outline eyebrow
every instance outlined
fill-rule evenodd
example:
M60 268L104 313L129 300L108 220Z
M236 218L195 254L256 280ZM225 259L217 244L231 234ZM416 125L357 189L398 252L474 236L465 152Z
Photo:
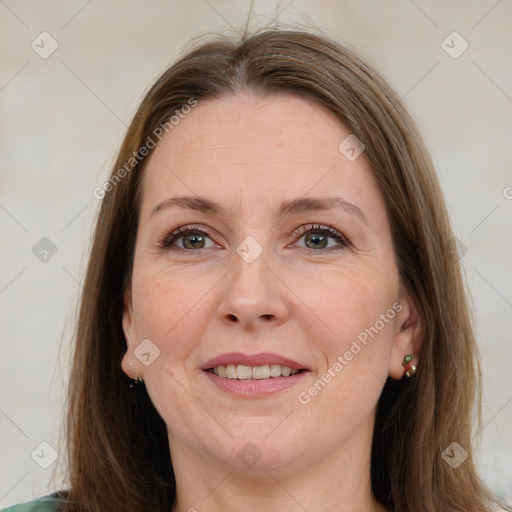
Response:
M335 209L340 209L349 213L354 214L359 217L368 225L368 221L360 208L344 199L339 197L329 197L323 198L307 197L303 197L282 202L275 214L280 217L306 211L317 211ZM224 210L220 204L205 197L201 196L177 196L167 198L152 209L150 213L150 217L159 211L175 206L179 207L216 215L220 215L224 214Z

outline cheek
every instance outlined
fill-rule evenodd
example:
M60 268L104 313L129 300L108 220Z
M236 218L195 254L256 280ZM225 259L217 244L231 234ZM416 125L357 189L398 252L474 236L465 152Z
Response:
M307 297L307 305L315 314L315 321L317 326L325 325L320 342L323 350L330 358L342 354L349 349L351 342L359 336L362 342L370 329L375 338L380 340L379 346L385 345L388 349L393 335L394 318L396 314L393 305L398 297L398 276L392 267L387 273L367 268L363 270L345 268L334 272L319 274L310 280L298 277L295 281L295 289L298 296ZM375 335L375 324L378 331Z
M397 316L398 278L396 271L391 266L388 272L376 271L367 268L363 271L345 269L334 278L316 280L314 286L308 281L304 281L301 293L308 294L317 314L317 324L328 324L328 335L316 337L317 352L322 354L317 373L307 387L300 389L297 397L300 404L318 411L328 423L341 421L346 426L367 416L376 404L387 378Z
M133 295L134 317L137 327L137 333L139 341L148 338L155 343L164 357L160 358L160 365L174 365L183 361L197 342L204 328L203 321L206 321L206 315L200 311L205 307L206 302L202 296L214 285L208 282L208 278L193 278L166 271L156 273L147 271L139 273L133 281Z

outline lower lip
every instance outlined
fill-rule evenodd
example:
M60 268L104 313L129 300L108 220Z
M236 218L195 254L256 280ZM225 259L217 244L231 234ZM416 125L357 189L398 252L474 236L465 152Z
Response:
M301 371L293 375L286 377L272 377L267 379L255 380L244 380L232 379L225 377L220 377L208 371L203 371L206 375L218 388L235 396L242 398L259 398L266 397L288 388L300 382L305 376L308 371Z

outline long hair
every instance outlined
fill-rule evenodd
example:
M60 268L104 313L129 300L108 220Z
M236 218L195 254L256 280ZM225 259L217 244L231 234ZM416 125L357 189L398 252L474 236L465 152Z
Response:
M419 305L426 324L417 374L408 382L388 379L379 400L372 446L371 480L374 497L390 511L404 512L489 511L496 500L477 475L472 447L472 425L480 413L480 374L476 343L460 267L454 252L453 236L445 204L432 162L413 119L399 97L376 70L352 50L324 36L300 30L267 29L235 40L222 35L196 45L160 76L146 94L129 127L108 182L102 189L103 197L86 274L76 332L68 401L67 424L69 495L63 510L112 511L170 511L175 500L175 482L165 425L143 386L140 390L130 389L120 363L126 347L121 325L124 289L129 288L140 203L140 182L148 152L143 158L139 150L186 104L248 92L261 96L282 93L294 94L331 110L365 146L363 157L368 160L386 204L400 279ZM456 469L446 462L442 452L455 442L467 453L467 459Z

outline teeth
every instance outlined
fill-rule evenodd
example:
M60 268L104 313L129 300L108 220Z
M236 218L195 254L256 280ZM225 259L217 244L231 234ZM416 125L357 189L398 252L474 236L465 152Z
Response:
M237 379L237 367L234 365L227 365L226 368L226 377L229 378L233 379Z
M231 364L226 366L221 364L213 369L213 373L220 377L242 380L262 380L270 378L274 378L283 376L287 377L291 375L295 375L299 370L284 366L272 364L273 365L264 365L255 367L244 365L237 365Z
M249 366L241 365L237 365L236 370L237 378L241 380L248 380L252 378L253 370L253 368Z
M268 365L264 365L264 366L253 367L252 370L252 378L255 379L267 379L271 376L271 372L269 367Z
M280 377L281 375L281 365L277 365L273 364L274 365L270 365L270 373L271 377Z

